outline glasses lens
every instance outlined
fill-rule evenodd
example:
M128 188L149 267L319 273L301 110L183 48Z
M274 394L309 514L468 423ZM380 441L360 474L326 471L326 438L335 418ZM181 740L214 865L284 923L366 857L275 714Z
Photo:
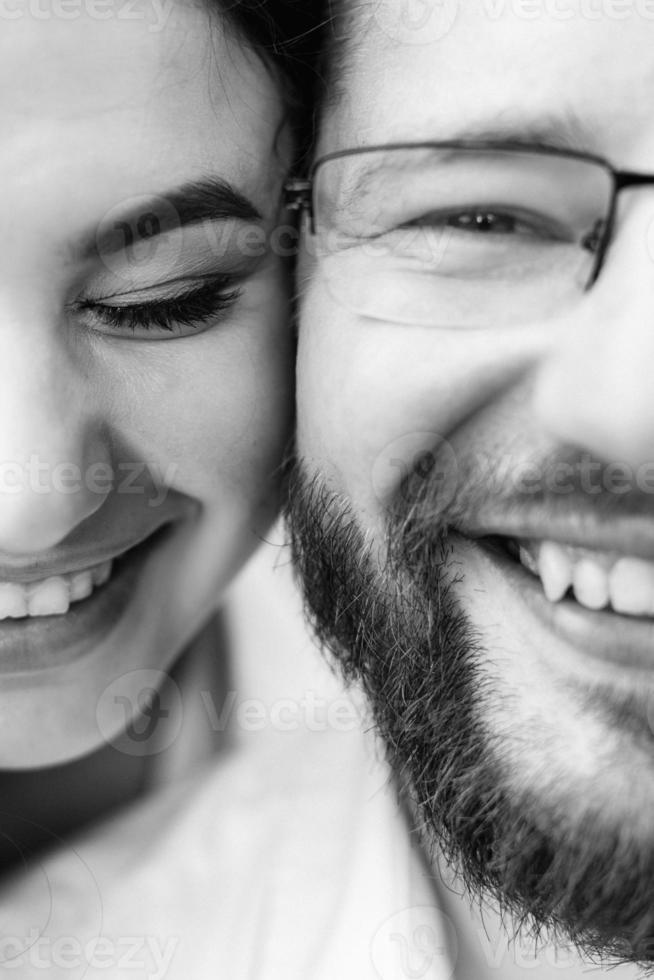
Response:
M547 320L578 300L593 275L598 230L608 218L612 191L612 176L600 163L534 151L416 147L364 152L322 162L315 175L316 244L320 272L335 300L358 315L397 323L445 327L488 327Z

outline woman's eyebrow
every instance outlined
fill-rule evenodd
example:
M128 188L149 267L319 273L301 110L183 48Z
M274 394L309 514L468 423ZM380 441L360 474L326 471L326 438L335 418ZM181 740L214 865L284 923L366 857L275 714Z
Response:
M144 196L126 202L125 210L121 211L119 207L112 209L110 220L101 222L97 229L83 237L81 251L84 256L111 254L130 246L135 241L150 239L167 232L207 221L235 220L245 222L261 222L263 217L252 201L222 178L214 177L205 177L148 197Z
M180 225L186 225L206 220L214 220L235 219L245 221L261 221L262 216L254 204L222 178L205 178L205 179L188 183L179 188L161 196L177 213Z

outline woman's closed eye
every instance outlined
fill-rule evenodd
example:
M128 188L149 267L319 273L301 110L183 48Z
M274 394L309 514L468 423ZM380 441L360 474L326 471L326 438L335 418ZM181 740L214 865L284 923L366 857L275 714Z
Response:
M74 306L75 311L91 329L116 336L124 335L128 337L140 339L169 339L174 336L186 336L203 330L228 314L243 293L235 276L218 275L202 281L198 284L172 292L169 284L167 290L168 295L148 296L154 293L153 289L114 295L96 299L81 299Z

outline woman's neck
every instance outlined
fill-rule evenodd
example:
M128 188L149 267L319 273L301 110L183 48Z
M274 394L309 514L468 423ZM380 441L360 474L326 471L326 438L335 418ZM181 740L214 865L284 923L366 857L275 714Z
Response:
M55 847L69 836L139 798L179 774L187 774L190 766L220 749L221 733L209 732L206 716L197 717L202 710L201 694L205 692L217 701L225 696L227 685L225 647L221 622L217 615L196 637L169 672L170 683L179 695L177 702L183 705L175 739L162 738L157 746L157 729L149 731L147 741L131 742L128 751L121 750L120 742L105 744L95 752L68 763L41 769L21 770L0 770L0 872L11 870L46 848ZM172 722L170 715L163 711L159 717L154 712L147 720L150 727Z

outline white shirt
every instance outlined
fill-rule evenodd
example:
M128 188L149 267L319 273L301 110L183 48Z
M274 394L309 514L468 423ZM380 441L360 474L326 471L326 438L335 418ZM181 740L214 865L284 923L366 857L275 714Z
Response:
M365 715L358 693L347 695L314 646L305 627L286 553L269 545L261 550L231 589L226 605L233 652L231 689L217 706L200 690L186 716L171 770L162 773L159 788L6 883L0 893L0 976L32 977L142 980L447 980L454 975L450 956L455 939L448 930L449 919L440 915L429 878L411 839L375 737L362 731ZM198 767L192 761L207 754L197 748L209 730L213 738L227 727L230 742Z

